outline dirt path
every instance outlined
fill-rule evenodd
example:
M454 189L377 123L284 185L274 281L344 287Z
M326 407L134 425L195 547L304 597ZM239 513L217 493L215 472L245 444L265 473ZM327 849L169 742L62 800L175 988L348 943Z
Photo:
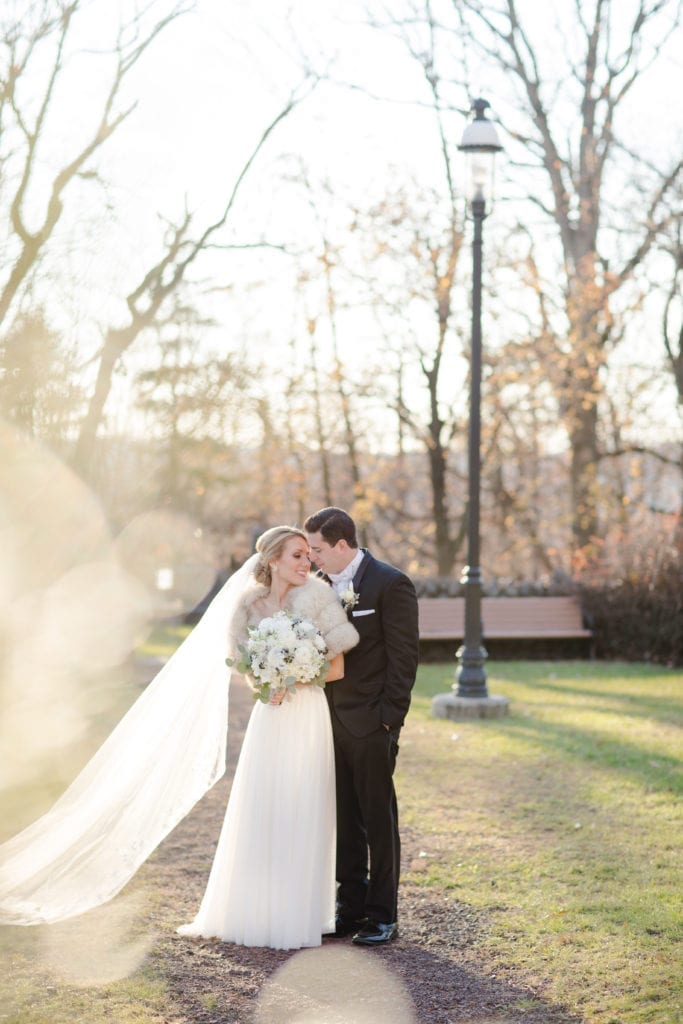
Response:
M153 899L150 921L158 935L148 966L163 979L174 1005L167 1024L259 1024L263 1021L320 1024L351 1024L360 1019L376 1024L416 1021L422 1024L463 1024L470 1021L491 1024L579 1024L580 1019L559 1007L548 1006L537 992L522 986L484 960L474 942L488 926L485 919L444 892L402 884L400 896L400 938L388 947L376 950L357 949L349 939L324 941L321 949L299 953L240 947L216 941L186 940L175 935L175 926L192 918L200 900L220 828L241 739L252 704L247 688L235 686L231 698L228 774L177 829L142 870L139 884ZM408 862L420 852L420 836L403 830L404 861ZM408 992L412 1010L400 1010L401 989Z

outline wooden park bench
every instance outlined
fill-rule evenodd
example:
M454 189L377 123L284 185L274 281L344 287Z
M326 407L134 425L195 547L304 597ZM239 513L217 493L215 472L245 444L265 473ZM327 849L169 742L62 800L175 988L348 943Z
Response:
M482 597L482 630L484 639L511 640L536 640L591 639L592 631L585 627L579 602L574 596L547 596L543 597ZM436 598L419 598L418 603L420 640L461 640L464 636L465 597L440 597Z

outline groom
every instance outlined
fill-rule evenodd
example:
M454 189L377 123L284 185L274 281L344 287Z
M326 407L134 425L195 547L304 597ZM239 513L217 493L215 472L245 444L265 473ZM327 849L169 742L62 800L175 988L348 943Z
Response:
M337 801L337 903L336 936L352 934L354 944L375 945L389 942L397 936L397 896L400 861L400 846L396 797L392 778L398 751L398 735L409 707L418 661L418 622L416 593L411 580L396 568L376 560L367 550L359 549L354 521L344 510L330 506L308 517L304 524L311 549L312 560L331 582L361 638L357 646L345 654L345 677L326 687L334 736Z

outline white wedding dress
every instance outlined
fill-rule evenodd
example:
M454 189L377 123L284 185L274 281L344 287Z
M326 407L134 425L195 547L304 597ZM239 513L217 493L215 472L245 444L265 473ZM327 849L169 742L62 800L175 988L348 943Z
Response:
M121 720L109 737L50 810L0 847L0 925L32 925L56 922L79 915L113 898L133 876L141 864L225 771L228 680L224 656L235 653L235 637L245 636L252 602L267 591L252 577L257 558L253 555L219 592L196 627ZM208 887L195 922L181 930L184 934L214 936L242 944L290 948L317 945L334 920L335 803L333 749L328 706L322 688L302 685L281 706L256 704L249 722ZM315 622L328 643L328 658L351 648L359 638L329 586L311 577L288 596L290 610ZM228 622L235 635L225 636Z
M316 685L301 686L279 706L256 703L247 728L216 853L201 906L194 922L179 929L181 935L213 937L243 945L284 949L320 946L322 933L333 930L335 914L335 812L333 745L329 711L323 690Z

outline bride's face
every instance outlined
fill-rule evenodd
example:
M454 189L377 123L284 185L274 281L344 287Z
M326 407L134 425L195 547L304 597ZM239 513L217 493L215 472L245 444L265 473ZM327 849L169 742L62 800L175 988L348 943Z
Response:
M292 537L285 542L282 552L277 560L271 563L271 571L283 582L293 586L299 586L306 582L309 576L311 564L309 547L306 541L298 537Z

